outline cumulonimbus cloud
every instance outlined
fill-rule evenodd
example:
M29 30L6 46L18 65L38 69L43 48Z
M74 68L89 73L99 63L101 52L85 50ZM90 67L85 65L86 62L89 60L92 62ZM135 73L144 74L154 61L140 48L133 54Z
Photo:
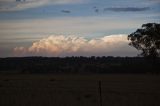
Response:
M44 38L38 41L33 43L30 47L26 48L27 47L16 47L14 48L14 52L15 56L93 56L91 55L100 56L104 55L107 56L131 56L136 55L136 50L129 46L128 47L128 43L127 36L125 35L119 34L121 35L115 35L105 36L100 38L96 38L88 40L88 39L82 37L70 36L57 35L55 36L50 36L46 38Z

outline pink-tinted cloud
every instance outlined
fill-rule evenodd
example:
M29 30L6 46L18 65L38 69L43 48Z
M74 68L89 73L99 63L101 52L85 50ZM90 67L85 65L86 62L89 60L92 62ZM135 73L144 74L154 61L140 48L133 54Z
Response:
M128 45L127 35L112 35L99 38L90 39L90 40L87 39L82 37L70 36L57 35L55 36L50 36L33 43L30 47L27 48L23 47L18 47L14 48L15 57L16 56L32 56L30 55L37 56L82 56L103 55L107 55L120 56L137 55L134 53L138 52L136 50L129 46ZM129 53L131 54L128 54Z

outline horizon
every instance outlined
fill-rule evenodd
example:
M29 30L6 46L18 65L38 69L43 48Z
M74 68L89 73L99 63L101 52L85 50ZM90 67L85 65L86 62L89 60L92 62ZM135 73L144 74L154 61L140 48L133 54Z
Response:
M86 57L97 56L102 57L102 56L125 57L136 57L139 51L132 47L128 45L127 35L135 31L140 28L142 24L149 23L160 23L160 0L120 0L116 1L108 0L103 0L99 1L95 0L0 0L0 57L30 57L34 56L51 57L63 57L82 56Z

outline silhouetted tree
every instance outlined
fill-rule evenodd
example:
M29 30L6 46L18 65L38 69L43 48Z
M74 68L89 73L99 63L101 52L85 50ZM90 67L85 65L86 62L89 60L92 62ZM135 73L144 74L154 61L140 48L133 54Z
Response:
M146 57L152 58L152 59L160 56L160 24L154 23L146 23L148 24L143 24L141 29L138 29L134 32L129 35L128 36L128 40L132 41L128 44L134 47L138 50L140 50L143 52L139 55Z

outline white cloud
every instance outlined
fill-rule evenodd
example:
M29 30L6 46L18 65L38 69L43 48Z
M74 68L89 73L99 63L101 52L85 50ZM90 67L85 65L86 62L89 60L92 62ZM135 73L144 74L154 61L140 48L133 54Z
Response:
M109 56L109 55L114 56L136 56L137 52L136 50L129 46L128 45L127 35L119 34L121 35L112 35L99 38L90 39L90 40L87 39L82 37L70 36L56 35L45 38L33 43L30 47L27 48L23 47L18 47L14 48L15 57L16 56L35 56L39 55L44 56L91 56L93 55L100 56L104 55Z
M23 10L29 8L37 7L42 5L46 5L44 4L48 3L49 0L28 0L21 2L16 2L16 0L0 0L1 5L0 6L0 11L14 11Z
M0 11L17 11L26 9L30 8L34 8L40 6L50 4L54 4L52 5L57 4L66 4L70 3L68 4L75 3L80 3L84 0L18 0L20 1L12 0L0 0Z

